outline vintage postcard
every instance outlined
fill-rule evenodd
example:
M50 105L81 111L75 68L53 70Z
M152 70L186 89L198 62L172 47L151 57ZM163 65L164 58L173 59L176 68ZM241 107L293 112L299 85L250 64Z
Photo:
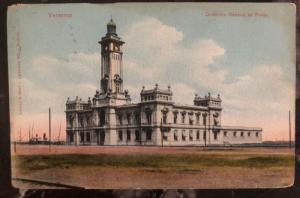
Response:
M21 4L10 6L7 13L9 77L11 126L11 140L13 185L21 189L34 188L154 189L169 188L263 188L289 186L294 182L295 51L295 5L282 3L239 4L203 3L116 3L112 4Z

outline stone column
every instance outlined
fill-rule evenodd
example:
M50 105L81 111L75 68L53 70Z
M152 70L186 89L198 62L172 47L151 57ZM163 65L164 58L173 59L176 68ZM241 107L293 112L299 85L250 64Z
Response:
M157 138L154 138L156 139L152 138L153 140L151 141L153 141L155 145L160 146L162 146L162 133L160 128L154 128L153 131L152 137L154 137L153 136Z
M78 122L78 115L79 114L75 113L73 125L73 129L75 129L74 133L75 131L75 145L79 145L80 144L79 131L77 130L78 128L79 123Z
M75 145L79 145L80 144L79 131L77 130L74 131L75 135Z

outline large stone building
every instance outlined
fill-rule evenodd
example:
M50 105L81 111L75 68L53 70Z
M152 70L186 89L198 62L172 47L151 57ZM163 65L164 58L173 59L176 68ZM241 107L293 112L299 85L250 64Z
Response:
M221 125L222 108L220 95L213 97L209 92L207 96L201 97L196 95L192 105L186 105L178 104L173 101L173 93L170 85L165 89L160 88L157 83L153 89L147 89L143 87L140 93L140 103L132 103L129 93L123 87L123 81L122 46L124 43L116 32L116 26L112 19L107 25L107 34L100 40L101 50L101 91L97 90L93 98L86 102L77 97L73 100L68 99L66 103L66 139L68 144L73 145L154 145L158 146L193 145L223 145L253 143L261 143L262 139L262 129L250 127L226 127Z

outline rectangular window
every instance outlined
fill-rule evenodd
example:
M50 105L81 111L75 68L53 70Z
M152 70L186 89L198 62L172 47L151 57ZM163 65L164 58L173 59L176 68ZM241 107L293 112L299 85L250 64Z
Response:
M177 129L176 131L175 129L174 134L174 141L178 141Z
M256 133L256 137L259 137L259 133L257 131Z
M139 130L136 130L135 133L135 139L136 137L135 141L140 141L141 139L140 138L140 134Z
M118 116L119 120L119 124L122 125L122 115L120 115Z
M151 140L152 138L152 130L148 129L146 133L146 136L147 140Z
M185 115L183 113L182 118L182 122L184 125L185 121Z
M165 112L163 115L163 124L167 124L167 114Z
M177 122L177 114L174 114L174 124L178 123Z
M84 133L82 131L80 134L80 142L84 142Z
M147 113L146 116L147 116L147 120L148 124L151 124L152 120L151 117L151 113Z
M127 122L129 126L131 123L131 115L129 114L127 114Z
M217 132L215 132L214 135L214 140L217 140Z
M252 136L251 135L250 131L249 133L248 131L248 137Z
M241 132L241 137L244 137L244 132Z
M102 110L100 112L100 126L104 126L106 122L106 118L104 117L106 117L105 112L106 111Z
M123 141L123 132L121 131L118 132L118 137L119 141Z
M89 142L90 142L90 133L88 131L86 134L86 141Z
M131 139L131 133L129 129L127 132L127 141L130 141Z
M227 131L224 131L224 137L227 137Z
M200 131L198 130L196 135L196 139L199 140L200 138Z
M189 120L189 124L192 125L193 125L193 120L190 116Z
M164 131L163 133L163 139L164 141L168 141L168 136Z
M182 134L182 141L185 141L186 140L185 131L183 129Z
M136 124L140 124L140 115L141 114L137 113L135 115L135 122Z
M196 114L196 123L199 124L200 120L200 115L198 114Z
M74 142L74 135L71 131L70 136L70 142Z
M189 140L192 141L193 141L193 132L194 131L190 130L189 135Z
M237 132L233 132L233 136L236 137Z

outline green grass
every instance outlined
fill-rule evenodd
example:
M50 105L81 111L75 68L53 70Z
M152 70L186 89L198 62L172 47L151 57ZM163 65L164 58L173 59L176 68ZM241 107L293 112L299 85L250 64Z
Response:
M165 172L163 171L175 170L181 172L188 172L201 171L201 168L208 167L234 167L257 168L288 167L293 167L294 163L294 157L292 156L281 155L267 156L253 156L253 155L239 159L227 157L223 155L205 155L189 154L167 155L113 155L99 154L95 155L73 154L66 154L62 155L28 155L14 156L14 161L17 166L17 168L26 171L30 171L54 168L66 168L82 166L88 167L91 166L129 168L138 168L151 171L154 170Z

